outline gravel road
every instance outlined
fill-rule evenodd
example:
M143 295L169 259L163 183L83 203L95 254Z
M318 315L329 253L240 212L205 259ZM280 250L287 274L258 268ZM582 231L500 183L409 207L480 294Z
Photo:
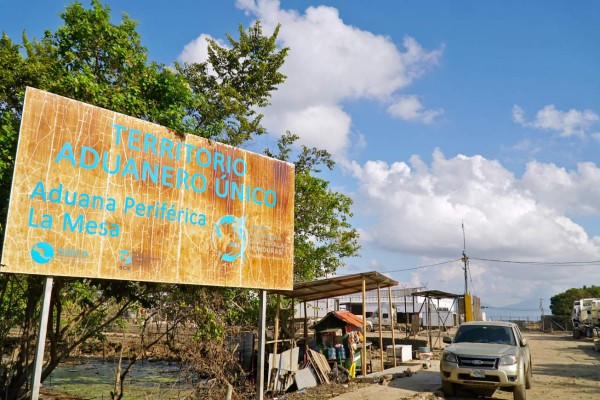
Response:
M570 334L547 334L536 333L523 335L529 340L534 364L534 383L533 388L527 391L527 398L536 400L563 399L594 400L600 399L600 353L593 351L593 343L591 339L573 340ZM429 370L422 370L412 377L408 378L394 379L386 385L371 385L331 398L337 400L358 400L443 399L441 392L441 382L439 378L439 363L434 362ZM512 393L497 390L493 396L486 399L512 399ZM473 399L478 397L461 389L453 399Z

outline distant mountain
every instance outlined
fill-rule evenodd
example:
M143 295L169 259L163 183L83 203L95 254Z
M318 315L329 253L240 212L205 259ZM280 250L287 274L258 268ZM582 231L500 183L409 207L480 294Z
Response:
M487 319L522 319L539 320L543 311L540 310L540 299L530 298L532 299L527 299L520 302L502 306L496 306L489 304L482 303L483 312L486 314ZM551 314L549 306L549 299L542 299L542 307L543 305L545 315Z

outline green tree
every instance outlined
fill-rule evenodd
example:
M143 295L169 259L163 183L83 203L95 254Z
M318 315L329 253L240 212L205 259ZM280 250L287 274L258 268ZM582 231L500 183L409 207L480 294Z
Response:
M30 41L24 33L21 44L16 44L4 33L0 40L0 221L5 221L21 114L26 86L31 86L160 124L179 132L184 132L239 145L250 139L252 135L264 133L256 109L267 104L270 93L285 77L278 72L287 51L275 48L277 29L271 37L263 37L260 23L254 24L247 33L240 27L240 38L237 42L230 37L230 49L222 48L210 42L210 59L207 63L178 65L174 68L148 61L147 52L136 29L136 23L124 15L118 24L110 23L110 9L96 0L92 0L90 9L86 9L78 2L69 5L61 16L65 23L54 32L47 31L41 39ZM206 298L227 298L231 290L102 280L55 278L48 329L48 353L42 374L42 380L77 346L92 338L103 339L103 331L120 320L125 311L134 307L151 307L168 302L172 321L165 335L175 330L177 324L183 320L218 314L210 302L201 307L190 307L197 295L205 291L218 294ZM0 350L11 357L3 359L0 368L0 390L4 399L18 398L32 369L32 355L43 278L39 277L2 274L0 278ZM222 339L223 335L215 324L210 335ZM243 298L253 300L250 292L235 298L239 303ZM8 337L14 327L20 330L18 337ZM4 234L4 227L0 225L0 241ZM114 398L122 398L122 388ZM190 291L195 295L182 296ZM247 318L247 313L238 313Z
M571 315L574 301L585 298L600 298L600 286L595 286L593 285L589 287L585 286L581 288L571 288L550 298L550 308L554 316L567 316Z
M331 170L335 165L328 151L301 146L294 162L296 171L295 182L294 272L294 281L308 281L332 274L345 265L343 260L356 255L359 249L358 240L358 232L350 225L352 199L341 193L331 190L329 182L317 176L323 166ZM279 139L277 154L265 149L267 155L288 162L293 154L293 144L299 137L288 132Z
M209 40L208 61L201 63L176 64L177 70L185 77L197 99L194 106L188 109L187 122L187 132L235 146L239 146L256 135L265 134L265 129L261 124L262 114L258 113L257 108L268 106L271 94L287 77L278 71L284 62L288 49L277 50L276 41L279 30L279 25L270 37L263 36L260 22L256 22L247 32L240 25L239 30L240 39L237 41L227 34L230 48L220 47L215 40Z
M286 77L279 72L288 50L275 47L279 27L269 36L264 36L259 21L246 31L240 27L238 40L228 36L229 46L224 48L213 41L209 43L209 60L200 64L176 64L174 68L148 60L147 52L136 29L136 23L124 15L118 24L110 23L110 9L93 0L89 9L77 2L69 5L61 16L65 23L54 32L47 31L41 39L29 40L24 33L21 44L15 43L4 33L0 40L0 221L5 222L25 88L31 86L160 124L176 131L192 134L238 146L265 132L261 122L260 108L268 105L271 94ZM243 327L256 326L258 305L255 293L251 290L66 278L55 278L51 304L46 362L42 374L42 380L77 346L91 339L103 340L104 331L122 320L125 311L141 307L168 310L169 321L163 337L173 352L183 358L189 352L171 339L181 322L189 322L201 328L198 332L208 355L213 346L225 346L230 336ZM303 147L297 154L291 149L297 137L289 134L280 139L278 158L288 160L293 152L296 157L296 191L295 280L308 280L334 272L343 265L344 258L355 255L358 249L356 232L349 224L351 199L331 190L327 181L317 177L321 167L334 168L328 152ZM25 386L32 367L32 358L43 278L0 273L0 354L11 354L0 363L0 392L5 399L16 399ZM142 346L130 355L132 362L119 374L120 379L154 342L146 340L142 329ZM229 375L220 374L218 378L229 384L237 371L231 360L224 360ZM116 384L113 398L122 398L123 388ZM0 241L4 235L4 227L0 225ZM9 336L17 328L19 335Z

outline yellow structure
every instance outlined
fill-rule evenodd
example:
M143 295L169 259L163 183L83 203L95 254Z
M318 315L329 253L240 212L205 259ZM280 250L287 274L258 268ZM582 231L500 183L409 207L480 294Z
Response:
M465 302L464 300L465 308L465 321L468 322L473 321L473 314L472 299L472 295L468 294L465 294Z

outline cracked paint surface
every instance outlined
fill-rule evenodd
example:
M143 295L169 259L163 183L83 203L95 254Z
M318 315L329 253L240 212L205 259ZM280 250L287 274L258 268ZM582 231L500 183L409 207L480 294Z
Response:
M1 271L20 273L270 289L291 289L293 284L294 165L191 135L179 135L161 126L28 87L24 107L5 238Z

